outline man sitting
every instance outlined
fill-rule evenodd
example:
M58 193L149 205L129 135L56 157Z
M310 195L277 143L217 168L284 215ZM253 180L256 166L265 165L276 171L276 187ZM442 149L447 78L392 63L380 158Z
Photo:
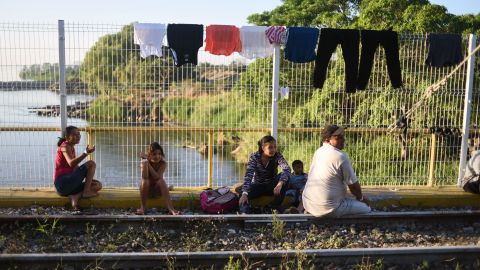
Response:
M307 182L303 192L303 204L306 213L309 213L315 216L327 216L338 217L346 215L366 214L372 211L368 205L368 199L362 193L361 187L358 181L348 156L342 150L345 145L345 134L344 129L336 125L328 125L322 131L322 140L323 144L315 153L311 164ZM356 199L346 197L346 185L356 198Z

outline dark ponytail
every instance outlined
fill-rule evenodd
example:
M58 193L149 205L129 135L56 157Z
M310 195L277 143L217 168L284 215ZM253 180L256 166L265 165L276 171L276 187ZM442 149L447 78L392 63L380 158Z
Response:
M62 132L62 137L59 137L58 140L57 145L59 148L61 144L66 141L66 138L70 135L76 130L77 130L77 127L73 126L67 126L65 130L65 131Z

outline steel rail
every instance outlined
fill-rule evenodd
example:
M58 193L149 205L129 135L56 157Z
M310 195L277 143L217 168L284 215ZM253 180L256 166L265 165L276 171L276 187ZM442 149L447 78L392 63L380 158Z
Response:
M223 215L183 215L179 216L165 215L145 215L141 216L137 215L0 215L0 224L4 223L19 222L30 222L54 220L64 223L98 222L103 223L107 222L124 223L158 222L167 223L178 224L196 221L215 221L222 222L233 225L242 226L246 228L258 225L272 223L274 215L268 214L250 214L246 215L228 214ZM373 224L399 222L403 221L416 222L438 222L449 223L470 221L477 222L480 220L480 210L468 210L456 211L451 210L447 211L416 211L394 212L373 212L366 215L359 215L335 218L323 217L315 217L311 215L301 214L281 214L275 215L277 219L288 224L308 224L312 223L319 224L327 224L331 223L346 224Z
M195 267L204 266L216 269L223 269L230 259L239 260L244 264L267 266L273 266L294 261L298 258L302 257L303 262L317 265L321 263L333 263L337 265L354 265L368 260L372 264L380 258L385 263L400 265L411 265L416 263L433 262L457 261L463 263L474 262L480 257L480 246L449 246L447 247L417 247L330 249L284 250L238 251L181 252L165 252L151 253L147 252L117 253L66 253L34 254L0 254L0 263L4 266L19 269L42 269L61 266L78 267L96 267L120 269L127 268L158 267L168 265L175 267Z

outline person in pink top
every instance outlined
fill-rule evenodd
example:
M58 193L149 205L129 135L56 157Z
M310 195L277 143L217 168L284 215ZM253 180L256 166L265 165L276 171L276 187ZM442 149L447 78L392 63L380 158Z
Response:
M69 196L73 210L79 210L78 205L79 198L87 198L97 196L99 190L103 187L100 181L92 179L96 169L96 165L94 161L90 160L79 166L79 165L87 156L95 151L95 146L87 146L84 152L77 157L75 149L75 145L79 143L81 136L77 127L73 126L69 126L65 129L63 137L59 138L55 162L54 183L57 193L63 196Z

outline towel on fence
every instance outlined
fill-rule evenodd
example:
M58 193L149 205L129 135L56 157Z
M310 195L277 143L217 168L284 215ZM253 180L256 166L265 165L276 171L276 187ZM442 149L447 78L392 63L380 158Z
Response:
M288 36L285 48L285 58L291 62L300 63L304 63L312 61L315 59L315 47L317 43L319 34L319 29L315 28L305 27L288 27Z
M273 51L273 47L268 40L265 34L267 27L265 26L242 26L240 29L240 37L242 45L242 49L240 53L243 57L250 59L259 58L263 58L272 55Z
M178 67L184 64L188 63L197 64L198 54L198 49L203 46L203 25L195 24L169 24L167 28L167 37L168 45L172 53L174 60L176 66Z
M429 47L428 55L426 61L427 64L434 67L444 67L456 65L462 61L462 40L460 34L429 34L427 38L427 42Z
M215 55L223 55L227 56L232 54L234 52L240 52L242 48L240 37L240 33L239 29L235 26L231 25L210 25L206 27L206 43L205 50Z
M134 26L134 43L140 45L140 56L143 58L153 55L160 57L162 56L162 42L166 33L166 24L148 23L135 23Z
M271 44L285 44L286 37L287 31L285 26L270 26L265 32L267 38Z

